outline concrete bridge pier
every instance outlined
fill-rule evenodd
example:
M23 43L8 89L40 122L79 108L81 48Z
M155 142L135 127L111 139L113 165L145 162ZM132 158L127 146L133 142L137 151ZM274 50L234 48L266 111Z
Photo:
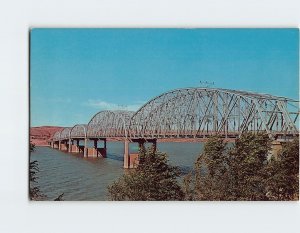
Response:
M87 138L84 139L84 144L83 151L84 157L87 157ZM79 148L80 150L80 147Z
M124 163L123 167L125 168L129 168L130 166L130 160L129 155L130 157L129 152L129 140L127 139L125 139L124 146Z
M124 143L124 168L136 168L139 163L139 153L130 153L129 150L129 144L130 144L129 140L126 139ZM130 140L133 142L137 142L139 146L139 150L143 147L145 143L152 143L155 152L157 148L157 139L144 139L140 138L142 139L134 139Z
M69 139L68 146L68 152L70 153L72 150L73 141L70 137Z
M66 139L68 140L65 140L65 150L68 152L70 152L70 139Z
M103 141L103 147L101 147L97 148L97 155L99 155L103 157L104 158L106 158L107 151L106 138L100 138L101 141Z
M85 157L90 157L95 158L101 156L105 158L106 156L106 150L107 152L106 143L106 138L92 138L94 139L89 139L93 141L93 146L94 147L90 148L86 146L85 149L86 153ZM99 140L104 142L103 145L104 143L103 147L98 148L98 142Z
M74 144L74 141L75 140L71 140L70 152L73 153L79 153L79 139L76 139L75 142L76 140L76 144Z
M79 152L79 140L76 140L76 152L80 153Z
M93 147L91 148L87 147L86 142L85 145L85 157L94 157L92 158L98 157L97 150L98 139L96 138L92 138L94 139L89 139L93 141Z
M67 142L66 140L62 140L60 144L60 150L64 151L68 151L68 147Z
M63 146L64 144L63 149L64 151L68 151L68 147L67 140L65 140Z
M59 150L62 150L63 146L63 141L59 141Z
M272 140L271 149L270 156L274 156L276 160L278 158L279 154L282 149L282 142L281 142L274 140L273 142Z
M52 144L54 149L58 149L59 148L58 141L53 141Z
M154 152L158 151L157 150L157 139L153 139L155 140L152 142Z

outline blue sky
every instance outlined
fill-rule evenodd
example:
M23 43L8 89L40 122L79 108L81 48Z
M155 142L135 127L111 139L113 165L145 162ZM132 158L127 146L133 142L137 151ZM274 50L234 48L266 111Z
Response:
M200 87L200 81L214 82L216 87L266 93L298 99L299 85L299 29L32 29L30 36L30 86L31 108L31 126L51 125L56 126L72 126L78 123L88 123L94 114L101 110L110 109L120 109L136 110L150 99L162 93L173 89L187 87Z

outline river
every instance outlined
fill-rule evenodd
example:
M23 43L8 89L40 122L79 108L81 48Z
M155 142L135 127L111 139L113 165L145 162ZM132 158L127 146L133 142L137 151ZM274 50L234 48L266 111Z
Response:
M36 147L34 152L31 153L31 161L37 160L39 164L38 180L38 184L42 193L46 195L46 200L52 200L62 193L64 193L63 199L70 201L86 200L97 201L101 201L108 200L107 191L107 186L115 181L124 173L123 164L123 155L124 147L122 142L107 142L107 158L84 158L80 154L63 152L49 147ZM183 172L187 172L192 169L197 158L203 149L203 143L165 142L157 144L158 150L167 153L170 164L179 166ZM137 151L136 144L130 144L130 151Z

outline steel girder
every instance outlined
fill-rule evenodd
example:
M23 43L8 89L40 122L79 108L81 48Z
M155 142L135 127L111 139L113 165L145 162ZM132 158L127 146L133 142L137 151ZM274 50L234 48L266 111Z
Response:
M272 139L278 134L290 134L294 135L299 133L296 123L299 113L298 106L298 102L288 98L242 91L212 88L186 88L184 89L179 89L164 93L148 102L143 106L132 116L129 127L129 137L136 138L193 137L194 138L217 134L226 137L236 137L245 131L251 131L258 132L263 131L268 133Z
M105 111L101 111L94 115L94 116L90 121L87 126L87 136L88 138L111 137L127 137L128 135L128 129L131 116L135 113L132 111L127 111L119 110L111 111L107 110Z

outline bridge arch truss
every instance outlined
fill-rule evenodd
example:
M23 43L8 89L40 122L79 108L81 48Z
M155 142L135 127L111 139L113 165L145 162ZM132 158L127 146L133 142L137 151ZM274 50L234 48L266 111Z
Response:
M72 129L73 128L68 127L64 128L63 130L61 130L60 134L60 138L58 139L62 140L66 140L70 139L71 128Z
M71 128L70 132L70 136L72 139L77 138L81 138L86 139L87 137L87 125L85 124L77 124Z
M53 136L52 139L54 141L59 141L60 140L60 136L61 132L63 129L56 131Z
M158 138L171 137L175 138L186 137L200 138L209 135L217 134L226 137L238 137L242 132L249 131L259 132L263 131L268 133L271 138L277 137L279 134L292 135L298 134L299 130L296 124L299 115L298 102L294 100L283 97L274 96L267 94L261 94L249 92L214 88L185 88L171 91L162 94L149 101L136 112L131 118L129 127L130 137L135 138Z
M104 137L102 138L113 137L127 137L128 135L128 131L130 120L134 112L132 111L117 110L113 111L109 110L104 110L106 111L101 111L94 115L92 119L90 121L87 126L87 137L90 138L97 138Z

